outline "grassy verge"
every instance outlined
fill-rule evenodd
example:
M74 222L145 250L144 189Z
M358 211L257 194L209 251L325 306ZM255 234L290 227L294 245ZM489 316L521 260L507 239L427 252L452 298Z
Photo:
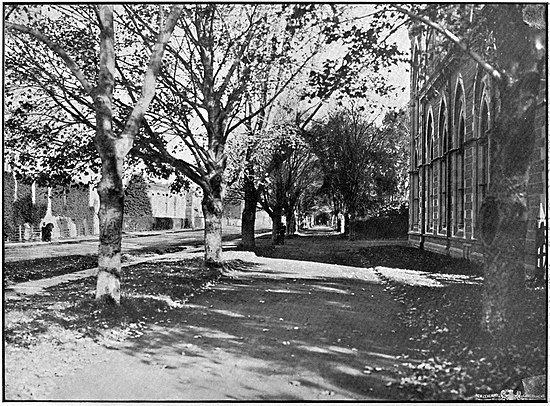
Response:
M19 283L34 280L44 279L97 267L97 255L77 255L16 261L5 263L3 267L3 275L4 287L13 283ZM129 251L123 254L122 259L123 263L132 257L142 257L146 256L167 254L182 251L181 246L168 246L164 247L155 247Z
M13 262L6 262L3 266L3 281L4 287L10 284L53 277L97 267L97 255L76 255L28 260L24 260ZM156 243L152 243L147 247L129 250L124 252L122 256L122 262L126 262L132 258L174 253L184 251L189 247L196 247L202 244L202 240L198 239L195 241L187 241L183 246L181 241L176 241L172 243L160 242ZM239 234L228 234L223 236L224 240L237 238Z
M73 281L46 289L46 294L25 297L20 300L9 300L4 304L5 318L4 339L7 344L23 347L27 347L40 340L42 335L60 328L76 332L83 337L96 337L111 329L117 329L119 334L130 337L142 335L141 331L147 323L160 324L170 322L170 310L178 308L191 296L221 276L220 269L204 267L202 259L194 258L177 261L159 261L131 266L125 269L122 283L123 293L120 306L99 302L94 299L95 277Z
M402 321L409 331L410 348L403 356L398 375L400 379L399 388L410 394L412 400L480 400L481 396L499 394L504 390L523 393L522 379L546 374L546 292L544 288L529 287L521 304L523 319L516 331L510 332L509 339L504 343L496 344L480 330L482 285L457 284L442 288L434 288L399 285L389 281L389 289L397 299L407 305L407 311L401 315ZM416 359L423 362L411 362Z
M3 278L4 288L7 284L25 282L31 280L35 280L52 277L91 268L97 266L97 255L73 255L69 256L25 260L14 262L7 262L3 264Z

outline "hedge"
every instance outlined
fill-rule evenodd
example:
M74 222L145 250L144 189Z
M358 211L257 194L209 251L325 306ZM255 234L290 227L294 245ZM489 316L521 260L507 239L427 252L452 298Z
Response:
M368 218L370 219L356 221L356 233L358 238L378 239L379 238L406 238L408 235L408 214L403 214L401 215Z
M125 190L124 207L124 215L132 217L147 217L152 215L152 209L150 199L147 194L148 186L144 178L140 173L132 176Z

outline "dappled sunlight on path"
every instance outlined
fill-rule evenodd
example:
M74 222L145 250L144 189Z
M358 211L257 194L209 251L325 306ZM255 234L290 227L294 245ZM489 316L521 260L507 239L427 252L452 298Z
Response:
M125 342L112 351L112 362L89 366L70 378L53 392L53 399L142 399L146 400L223 399L280 400L397 399L387 385L393 379L390 372L402 347L404 338L396 334L397 314L400 308L383 289L379 278L372 269L257 257L252 254L234 252L230 255L243 259L228 270L227 276L177 311L180 319L168 327L154 326L138 340ZM135 390L125 390L130 384Z
M386 279L404 285L415 286L434 287L441 288L451 284L458 284L481 285L483 281L483 277L474 275L449 274L445 274L433 272L426 272L408 269L392 268L379 266L374 268L378 275Z

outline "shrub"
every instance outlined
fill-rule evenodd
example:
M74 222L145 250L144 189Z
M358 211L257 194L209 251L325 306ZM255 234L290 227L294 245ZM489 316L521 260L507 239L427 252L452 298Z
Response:
M399 215L370 218L366 220L360 220L356 222L356 232L358 238L370 238L374 239L379 238L406 238L408 234L408 214L401 214Z
M4 172L3 183L3 232L4 240L10 239L14 238L15 229L15 225L13 223L14 208L13 205L14 201L15 185L15 181L12 173L8 172Z
M26 223L32 224L35 216L33 216L33 208L32 197L30 194L26 194L25 196L19 197L14 201L13 206L13 222L16 226L25 224Z
M148 186L142 174L137 174L132 176L125 191L124 208L124 215L133 217L150 216L152 215L152 209L150 200L147 194Z

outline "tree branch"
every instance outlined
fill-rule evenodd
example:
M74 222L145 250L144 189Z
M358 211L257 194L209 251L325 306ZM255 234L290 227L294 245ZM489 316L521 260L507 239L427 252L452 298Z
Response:
M396 11L405 14L411 18L431 27L441 33L468 55L484 69L490 73L495 79L499 81L503 79L503 74L494 67L488 63L476 52L468 48L468 46L462 42L460 38L447 29L443 27L439 24L430 20L429 18L417 14L400 6L391 6Z
M164 52L177 22L181 14L183 7L182 5L173 5L165 24L164 30L159 30L159 37L154 47L143 82L142 93L127 121L121 137L126 140L122 149L127 153L130 150L142 120L155 94L156 82L160 69Z
M39 31L23 25L6 22L5 25L6 29L17 31L27 34L33 37L43 43L62 59L71 72L81 84L85 92L91 96L93 92L93 88L86 78L83 72L69 55L62 47L51 40L45 35Z

